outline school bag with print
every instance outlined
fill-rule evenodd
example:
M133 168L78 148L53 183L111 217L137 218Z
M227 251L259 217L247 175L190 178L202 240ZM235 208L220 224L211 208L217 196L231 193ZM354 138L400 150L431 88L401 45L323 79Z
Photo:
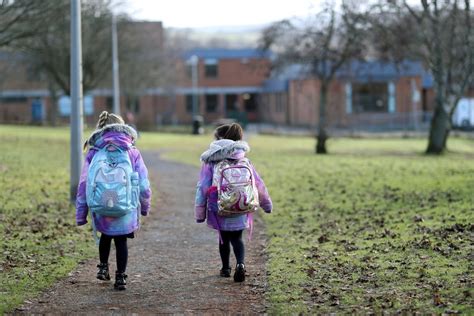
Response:
M102 216L119 217L126 215L137 210L139 205L139 194L138 173L134 171L132 165L128 152L113 144L109 144L97 152L92 159L88 170L86 186L86 199L88 207L92 214L97 214Z
M228 217L250 213L256 211L259 206L258 192L255 186L255 182L250 161L246 158L238 160L230 160L226 159L219 162L214 166L213 175L213 186L217 187L218 201L218 215Z

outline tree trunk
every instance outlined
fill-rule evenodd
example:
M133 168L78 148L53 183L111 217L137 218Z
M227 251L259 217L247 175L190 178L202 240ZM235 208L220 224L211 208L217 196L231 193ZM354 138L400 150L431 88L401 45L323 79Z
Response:
M447 140L450 130L451 125L450 122L450 117L449 115L441 104L437 104L431 123L430 130L428 146L426 150L426 154L434 154L438 155L443 153L446 148Z
M326 83L321 83L320 90L319 114L319 120L317 137L316 152L318 154L327 154L326 144L327 138L328 140L328 135L326 129L327 125L326 118L326 111L327 99L328 87Z

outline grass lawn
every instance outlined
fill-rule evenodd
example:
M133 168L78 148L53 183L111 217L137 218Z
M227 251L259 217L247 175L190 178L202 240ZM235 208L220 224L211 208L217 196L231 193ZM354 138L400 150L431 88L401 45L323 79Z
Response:
M471 162L474 157L474 141L452 139L449 143L450 153L442 157L426 157L421 154L426 144L425 140L335 140L330 143L330 156L317 156L313 154L314 140L270 137L259 137L251 140L254 150L251 156L265 180L274 201L275 213L271 216L265 216L269 241L269 275L271 312L364 313L386 311L391 314L402 312L440 313L454 311L474 312L473 274L474 268L474 166Z
M258 136L249 139L252 150L249 155L266 182L273 199L275 211L271 216L263 216L267 225L269 261L268 265L270 290L267 298L270 303L270 313L365 313L398 312L447 313L457 311L473 314L474 298L473 280L474 260L474 206L473 202L474 166L469 163L474 157L474 140L450 139L449 153L441 157L427 157L422 154L426 144L425 139L336 139L329 142L330 155L319 156L313 155L314 139L307 138ZM173 146L184 145L185 150L177 148L164 154L168 158L198 165L199 154L206 148L210 139L210 135L172 141ZM156 138L157 143L164 140Z
M264 217L267 227L269 288L267 295L271 314L301 313L404 312L440 313L458 311L473 313L474 212L472 188L474 184L474 144L473 140L451 139L448 145L450 152L443 157L426 157L422 155L426 142L420 139L389 140L357 139L334 139L329 142L330 155L318 156L313 154L314 142L312 138L256 136L249 139L252 149L250 156L266 183L274 202L274 214ZM0 126L0 230L2 234L0 262L0 315L72 269L79 260L96 254L88 231L74 227L74 210L69 204L69 159L68 130L62 129ZM199 154L207 148L211 135L197 136L143 133L138 145L140 149L160 150L166 158L199 165Z
M75 227L75 209L69 204L69 137L66 129L49 129L0 126L0 237L0 311L0 315L22 303L24 299L33 295L50 284L59 277L65 275L73 269L80 260L90 256L95 249L89 231Z

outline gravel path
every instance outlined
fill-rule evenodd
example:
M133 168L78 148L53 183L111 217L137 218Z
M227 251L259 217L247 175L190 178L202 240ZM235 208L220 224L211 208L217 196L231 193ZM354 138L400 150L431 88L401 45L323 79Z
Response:
M129 241L129 263L127 272L129 276L127 290L118 292L113 290L113 281L105 282L95 279L97 259L82 262L68 277L61 280L34 300L25 302L16 312L30 314L58 313L119 315L126 314L251 314L264 313L266 309L264 299L266 284L263 225L257 216L252 242L247 243L247 280L243 283L235 283L232 278L219 278L220 260L218 250L218 238L216 233L204 224L195 224L193 217L193 207L195 186L198 176L198 169L186 165L160 160L157 153L145 152L143 156L149 170L151 181L157 184L159 201L154 204L150 216L143 219L144 225L136 238ZM111 272L115 271L115 253L111 251ZM235 259L232 254L231 261L235 263Z

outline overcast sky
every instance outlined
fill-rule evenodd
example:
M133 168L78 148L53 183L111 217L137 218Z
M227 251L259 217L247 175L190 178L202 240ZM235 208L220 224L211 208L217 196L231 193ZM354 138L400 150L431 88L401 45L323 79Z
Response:
M132 17L139 20L162 21L165 27L194 28L225 26L239 26L267 24L274 21L296 16L306 16L309 11L313 11L320 1L318 0L129 0L126 10Z

